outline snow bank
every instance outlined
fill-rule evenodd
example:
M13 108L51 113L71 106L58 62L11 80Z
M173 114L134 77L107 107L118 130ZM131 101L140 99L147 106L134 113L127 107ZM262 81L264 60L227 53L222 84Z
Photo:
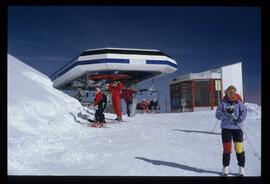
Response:
M248 112L247 117L249 119L261 119L261 106L257 105L258 104L249 103L245 103L245 105L247 108L247 114Z
M61 126L63 131L67 131L75 127L73 116L70 113L77 115L79 112L83 112L84 110L80 103L75 99L52 87L52 82L48 77L34 69L23 63L11 55L8 55L8 103L9 125L22 128L33 133L39 133L45 128L51 128L57 126Z
M77 116L79 112L84 112L83 108L77 100L52 87L52 82L47 76L32 68L10 55L8 55L8 157L8 169L23 170L31 169L24 164L27 159L29 163L36 160L31 160L32 154L39 153L40 158L42 155L42 149L54 149L61 145L53 145L53 140L60 138L71 131L80 127L80 124L74 122L74 118L83 121ZM17 155L22 155L19 157L15 156ZM20 159L13 159L15 158L22 158Z

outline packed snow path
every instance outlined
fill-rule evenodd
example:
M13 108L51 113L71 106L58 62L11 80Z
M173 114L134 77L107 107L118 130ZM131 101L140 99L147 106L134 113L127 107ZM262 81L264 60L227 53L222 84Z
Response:
M120 124L108 124L106 128L93 128L80 126L73 130L62 134L50 133L35 137L35 139L28 137L28 141L20 141L20 143L11 155L10 162L15 156L15 163L11 164L16 168L10 168L10 174L79 175L112 175L135 176L140 175L145 176L218 176L221 170L221 165L222 145L218 126L213 134L212 130L216 121L212 118L212 112L201 112L199 113L167 114L140 114L133 118L125 118L128 122ZM249 145L246 142L246 172L248 176L260 176L260 161L254 155ZM251 142L259 149L259 129L253 129L259 122L256 120L247 122L250 124L246 130L250 137L256 138ZM238 169L235 154L232 154L231 169L232 173L237 173ZM204 116L204 120L199 120Z
M108 124L106 128L92 128L84 126L78 122L84 123L88 122L77 115L86 113L76 100L51 87L51 81L47 78L9 55L8 86L8 175L51 175L104 176L219 176L222 166L222 145L219 124L213 133L212 131L216 122L214 115L215 111L205 111L185 113L151 114L137 114L134 118L122 117L128 121L118 124ZM261 129L260 108L254 104L248 104L249 114L244 127L252 143L260 154L261 145ZM261 176L261 161L256 157L250 145L245 139L244 143L246 155L246 176ZM235 175L238 171L236 158L234 150L231 156L230 172Z

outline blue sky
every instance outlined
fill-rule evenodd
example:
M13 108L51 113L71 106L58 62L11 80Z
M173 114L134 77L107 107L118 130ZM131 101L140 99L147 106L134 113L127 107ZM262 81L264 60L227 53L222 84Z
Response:
M261 104L261 11L259 7L217 7L213 6L209 7L161 6L9 6L8 11L8 52L43 73L49 75L78 55L84 50L88 49L110 47L155 49L160 50L171 56L177 61L179 66L178 71L170 75L154 80L155 85L160 91L160 101L164 106L166 94L169 102L169 83L172 78L181 75L203 71L241 61L243 65L244 93L247 102ZM151 86L151 80L140 83L139 87L147 87Z

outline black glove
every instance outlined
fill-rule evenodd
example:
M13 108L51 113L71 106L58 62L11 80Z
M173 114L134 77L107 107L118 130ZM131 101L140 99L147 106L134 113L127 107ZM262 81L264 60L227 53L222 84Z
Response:
M234 110L232 106L228 106L230 107L227 107L226 112L231 115L232 113L233 115Z
M242 121L242 120L239 116L238 118L234 120L236 124L240 124Z

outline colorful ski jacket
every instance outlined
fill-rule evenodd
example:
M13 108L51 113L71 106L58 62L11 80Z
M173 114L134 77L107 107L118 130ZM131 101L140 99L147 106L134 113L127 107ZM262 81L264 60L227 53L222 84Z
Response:
M226 110L228 107L232 107L234 111L233 112L233 113L236 118L240 117L241 121L242 124L247 115L247 109L243 103L240 100L230 101L228 99L224 98L219 104L217 108L216 113L215 115L218 120L221 120L221 125L219 126L223 129L240 129L236 122L235 121L233 115L227 113Z
M122 117L121 105L120 96L121 91L123 87L123 84L121 83L116 84L118 85L112 85L112 83L110 83L109 86L109 88L112 94L112 103L114 110L118 117Z
M121 94L121 98L123 98L127 103L128 101L131 102L133 101L133 93L135 93L135 91L130 89L123 89Z
M142 100L141 105L142 108L147 108L149 104L148 103L146 100Z
M100 92L96 93L96 95L94 101L94 105L96 105L100 103L101 101L102 103L102 94L103 93Z
M123 84L121 83L116 84L118 85L112 85L112 83L109 84L109 89L112 94L112 96L118 96L120 99L120 94L123 87Z
M107 103L107 99L106 95L102 94L104 93L98 92L98 94L97 92L94 100L94 104L95 106L98 105L98 109L100 110L103 109L103 111L106 107Z

